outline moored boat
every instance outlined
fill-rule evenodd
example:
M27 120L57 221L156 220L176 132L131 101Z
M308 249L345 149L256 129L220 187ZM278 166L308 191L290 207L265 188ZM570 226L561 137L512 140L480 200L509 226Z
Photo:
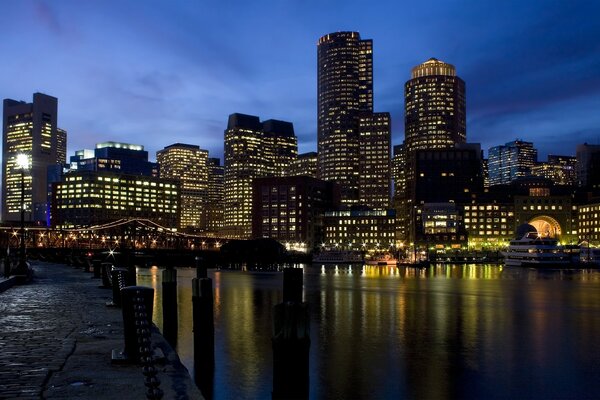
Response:
M505 258L504 262L506 266L543 267L561 267L565 268L579 264L579 253L560 245L556 239L548 237L543 237L535 232L528 232L521 238L510 241L508 249L502 253Z
M364 261L362 253L354 251L332 250L325 250L313 255L312 262L315 263L329 263L344 264L361 263Z
M380 254L376 255L369 259L365 261L366 264L371 265L396 265L399 261L389 253L384 253L386 254Z

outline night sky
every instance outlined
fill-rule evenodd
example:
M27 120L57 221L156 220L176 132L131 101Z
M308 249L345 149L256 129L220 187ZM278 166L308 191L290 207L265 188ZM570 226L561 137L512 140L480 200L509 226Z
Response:
M534 142L543 161L548 153L574 155L576 143L600 144L600 1L590 1L378 1L276 0L212 1L14 0L1 2L0 26L2 30L0 68L2 98L32 101L32 92L42 92L59 98L59 126L68 131L68 155L99 142L113 140L144 145L154 160L155 151L175 142L195 144L210 151L211 156L223 156L223 134L229 114L238 112L294 122L300 152L316 151L316 44L319 37L327 33L346 30L359 31L363 39L374 39L375 111L389 111L393 119L393 144L400 144L404 138L403 91L412 67L432 57L454 64L467 85L467 141L481 143L483 150L518 138Z

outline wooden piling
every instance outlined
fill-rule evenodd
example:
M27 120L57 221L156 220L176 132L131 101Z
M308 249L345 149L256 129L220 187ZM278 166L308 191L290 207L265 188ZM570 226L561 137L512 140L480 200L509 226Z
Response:
M163 304L162 308L163 314L163 334L168 343L174 348L177 346L178 326L177 292L177 270L173 268L167 268L162 271L162 298Z
M193 278L192 283L193 322L194 344L194 380L204 396L208 399L213 398L214 362L214 325L213 294L212 279L208 278Z

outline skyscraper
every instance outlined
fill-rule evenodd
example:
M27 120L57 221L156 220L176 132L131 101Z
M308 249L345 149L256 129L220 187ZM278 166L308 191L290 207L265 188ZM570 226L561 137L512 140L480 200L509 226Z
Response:
M413 68L410 80L405 83L405 146L409 156L415 150L453 147L456 143L466 143L466 108L465 85L464 81L456 75L456 71L453 65L432 58L427 61Z
M457 144L466 143L466 108L465 85L464 81L456 75L456 71L453 65L432 58L413 68L411 74L411 79L405 83L405 138L402 158L406 165L400 167L403 171L404 193L395 192L398 197L396 204L398 212L397 218L400 226L409 227L404 231L408 235L414 235L415 205L415 190L416 186L415 167L416 163L415 156L417 150L427 150L452 148ZM416 239L405 235L401 239Z
M181 207L180 214L181 218L179 226L182 229L190 228L195 229L202 229L202 223L205 219L206 205L207 201L209 180L208 175L208 151L199 148L199 146L179 143L175 143L157 151L156 156L160 169L160 174L161 178L175 179L180 181L181 201Z
M537 151L531 142L525 142L518 139L504 145L496 146L489 149L488 154L488 166L489 182L490 186L494 185L507 184L518 178L530 175L531 169L537 163Z
M252 182L256 178L288 175L288 168L292 161L297 155L297 140L291 123L283 121L271 120L260 122L259 117L237 113L229 116L228 124L225 135L224 220L224 232L226 236L234 238L250 238L252 231Z
M318 129L318 178L338 182L342 188L342 202L346 204L356 203L359 198L359 147L358 112L373 112L373 73L372 40L361 40L358 32L338 32L325 35L319 39L317 48L318 56L318 105L317 109Z
M224 208L223 202L224 190L224 168L219 158L209 158L207 163L208 167L208 175L209 179L208 192L208 200L206 206L206 221L205 225L208 232L215 233L219 231L223 228Z
M64 163L66 156L66 132L57 128L57 116L58 100L54 97L39 93L33 93L33 103L9 99L5 99L3 103L2 205L2 218L3 222L20 220L21 208L21 172L17 164L17 158L19 154L25 154L28 159L29 169L24 175L26 220L40 224L46 224L48 208L47 199L47 167Z
M391 184L391 164L390 160L391 146L391 119L389 113L377 113L367 112L359 115L359 203L375 209L386 209L390 207Z

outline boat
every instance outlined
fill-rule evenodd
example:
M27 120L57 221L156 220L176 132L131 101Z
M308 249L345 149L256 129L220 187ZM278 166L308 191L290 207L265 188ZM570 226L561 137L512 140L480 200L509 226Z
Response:
M390 254L388 253L384 253L386 254L379 254L374 256L370 259L369 259L364 262L368 265L397 265L398 261L397 259Z
M529 232L519 239L511 240L507 250L503 252L505 266L540 267L569 267L579 263L579 253L558 244L558 240L553 238L540 236L537 232Z
M315 263L349 264L356 263L363 263L363 257L362 253L354 251L334 250L325 250L313 255L312 262Z
M588 265L591 267L600 267L600 248L581 247L580 256L582 264Z

